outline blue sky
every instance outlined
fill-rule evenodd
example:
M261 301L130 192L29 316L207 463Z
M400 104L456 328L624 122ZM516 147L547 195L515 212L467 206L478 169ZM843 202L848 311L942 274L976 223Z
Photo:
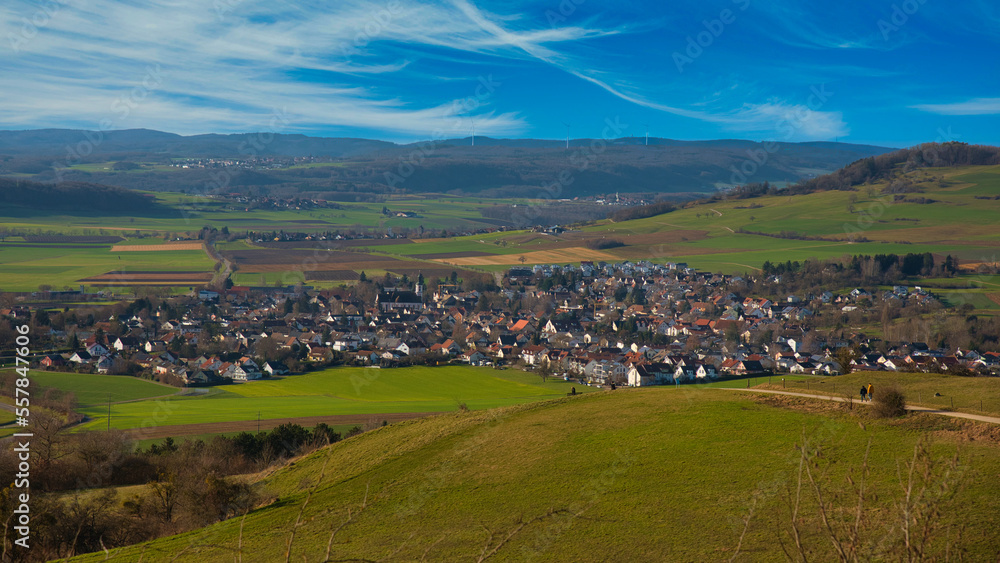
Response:
M149 128L184 134L265 131L408 141L475 134L499 137L600 137L615 122L626 135L649 135L675 139L834 140L895 146L949 140L1000 145L1000 6L992 0L844 0L837 2L730 0L689 2L568 0L414 2L407 0L287 2L247 0L6 0L0 7L0 128L25 129L48 127L99 129Z

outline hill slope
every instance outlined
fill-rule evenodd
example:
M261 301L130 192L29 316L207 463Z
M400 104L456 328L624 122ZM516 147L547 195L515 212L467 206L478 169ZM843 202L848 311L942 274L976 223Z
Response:
M863 558L893 558L901 550L894 503L900 498L896 464L910 460L922 430L935 428L943 441L931 448L937 460L954 454L954 423L919 416L907 422L859 424L852 415L781 408L725 391L684 387L605 392L510 408L442 416L397 424L349 439L294 462L261 480L276 500L250 514L182 535L111 552L109 560L149 560L206 561L234 557L256 561L295 560L515 560L728 560L740 542L746 516L752 516L741 545L742 560L783 559L778 539L790 545L789 495L795 492L801 456L795 448L804 439L825 451L813 469L836 514L852 514L855 500L845 479L849 471L857 479L870 442L868 490L879 497L868 497L861 544ZM1000 505L994 476L1000 469L996 446L978 442L962 446L963 487L954 500L934 499L948 517L935 528L927 553L933 557L945 548L945 524L956 520L967 526L960 543L972 559L995 555L1000 543L990 524ZM803 544L815 561L833 558L830 540L822 533L814 495L804 495L799 519Z
M676 206L674 210L657 215L618 222L607 220L558 234L509 232L434 240L383 249L387 252L402 255L423 255L427 253L479 252L475 257L438 259L454 266L481 265L498 272L519 264L521 255L530 263L552 264L597 259L589 254L586 245L606 239L623 243L600 251L621 260L649 260L656 263L683 262L705 271L744 274L760 268L765 261L778 262L829 259L858 255L934 253L941 262L948 255L962 259L963 264L994 263L1000 239L993 224L1000 209L1000 165L902 169L891 178L848 189L822 190L801 194L777 191L751 198L722 197ZM994 293L999 280L984 279ZM898 184L908 186L902 194L893 191ZM637 206L624 211L641 211Z
M178 215L175 211L156 202L153 197L130 190L112 186L74 181L51 184L0 177L0 204L9 209L17 207L47 214L68 213L83 215L108 215L151 216Z

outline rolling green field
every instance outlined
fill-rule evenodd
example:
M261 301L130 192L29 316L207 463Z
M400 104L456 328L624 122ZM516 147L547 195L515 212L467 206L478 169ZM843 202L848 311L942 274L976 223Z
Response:
M616 223L607 220L558 235L512 231L371 247L374 260L386 255L401 258L442 253L467 252L508 255L584 246L587 239L604 238L620 240L626 245L602 252L618 260L680 261L703 270L737 273L751 272L767 261L826 259L858 254L928 252L959 257L966 263L996 262L1000 235L992 225L1000 209L1000 200L990 199L1000 193L1000 166L917 169L906 176L920 192L900 195L904 200L881 194L882 185L860 186L855 191L829 191L796 196L769 196L740 200L725 200L683 208L660 216ZM382 203L340 203L341 209L266 210L225 209L233 204L179 193L152 193L161 203L178 209L177 216L151 217L48 216L0 209L0 219L7 227L41 233L92 234L130 233L130 244L153 243L162 239L137 239L134 232L191 236L206 224L238 233L245 230L317 232L355 227L449 229L479 228L490 224L481 220L481 209L499 203L529 203L521 200L496 200L438 195L397 197ZM120 259L103 245L82 249L0 247L0 290L31 290L42 282L56 287L75 286L78 279L122 268L128 271L185 269L211 271L213 263L206 255L191 251L128 253ZM980 311L1000 308L985 295L1000 286L982 282L969 300ZM738 232L742 229L773 235L789 232L817 240L802 240ZM420 214L416 219L382 215L383 205L392 212L409 211ZM260 284L261 275L238 273L237 283ZM510 265L490 264L472 267L484 271L502 271ZM270 270L263 283L273 284ZM428 267L450 267L427 261ZM336 285L344 282L328 281L317 285ZM915 196L934 203L916 203ZM587 258L581 253L574 263Z
M960 451L960 469L944 477L938 464L932 485L955 487L955 496L927 497L943 512L924 554L931 561L960 550L969 560L993 560L1000 547L993 520L1000 509L1000 458L996 442L962 442L962 425L929 414L891 422L863 419L843 411L817 412L773 406L765 401L720 390L666 387L608 392L486 411L454 413L396 424L343 441L297 460L259 482L273 500L245 516L172 537L79 559L84 560L155 560L198 561L240 558L263 561L289 560L473 560L489 552L498 561L698 561L719 560L756 561L785 559L779 544L791 545L791 506L799 481L802 440L824 451L812 469L838 526L852 522L857 501L847 477L858 483L868 449L859 555L861 560L890 560L904 554L900 530L902 493L899 468L913 458L914 446L932 429L934 436L929 449L939 464ZM837 559L822 525L815 495L806 480L797 520L803 549L817 562ZM965 527L958 540L952 525Z
M737 273L758 268L765 260L776 261L834 258L846 255L921 252L949 253L970 262L995 261L1000 235L991 225L1000 209L1000 201L975 199L975 195L1000 195L1000 165L919 170L908 175L922 191L918 196L935 200L931 205L897 200L881 194L881 184L852 191L829 191L796 196L769 196L739 200L735 199L697 205L654 217L616 223L605 221L583 228L581 232L555 236L536 235L525 241L524 233L493 233L389 248L385 251L406 255L474 250L502 254L530 251L596 234L625 241L625 246L604 251L624 259L648 259L659 262L684 261L699 269ZM810 237L823 237L827 240L800 240L741 233L740 229L771 234L787 231ZM927 180L930 176L946 178L944 183ZM503 248L492 243L503 239L509 243Z
M154 382L126 376L117 376L93 374L82 374L51 372L33 370L30 374L31 383L39 389L52 388L74 393L80 408L106 408L109 397L112 403L137 400L175 394L178 390L173 387Z
M110 272L121 272L126 275L133 272L152 271L194 271L211 272L214 264L203 250L186 250L111 252L112 244L73 245L69 248L48 244L33 244L29 247L0 244L0 291L33 291L40 285L48 285L55 289L69 288L75 289L80 285L88 285L78 281ZM124 241L119 244L163 244L162 239L137 239Z
M143 400L112 405L112 428L130 429L148 426L150 420L156 421L156 426L255 420L259 412L262 419L350 414L408 413L454 411L463 403L471 409L481 409L522 403L562 396L569 392L573 384L551 378L543 383L539 377L518 371L460 366L414 367L393 369L337 368L279 379L216 387L204 395L171 397L167 399ZM104 428L107 424L107 407L100 404L80 409L93 420L81 428ZM577 392L585 392L591 389L577 384Z

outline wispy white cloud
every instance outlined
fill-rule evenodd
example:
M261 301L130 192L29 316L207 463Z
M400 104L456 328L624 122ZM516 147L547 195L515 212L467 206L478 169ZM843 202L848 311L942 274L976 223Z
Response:
M767 35L768 40L801 49L820 50L866 50L887 51L901 47L910 40L901 33L888 42L879 30L880 16L868 9L860 9L855 5L772 0L768 2L755 2L751 9L764 15L768 24L761 28ZM888 11L884 17L890 17Z
M748 104L739 110L726 117L730 126L735 129L767 134L768 139L787 141L814 140L826 140L849 135L850 129L844 121L841 112L812 110L806 105L776 101L760 104Z
M1000 98L974 98L969 100L955 103L933 104L918 104L909 107L923 111L943 115L996 115L1000 114Z
M624 69L601 69L602 60L579 49L590 42L645 30L642 25L599 27L585 17L556 26L543 25L529 13L493 13L468 0L448 0L444 2L339 0L336 4L312 0L287 5L261 0L152 0L131 4L113 0L65 1L17 52L6 54L0 73L0 122L14 126L93 126L110 118L116 128L147 127L183 133L247 131L262 127L276 110L291 115L287 130L364 129L407 138L425 138L435 131L463 135L474 119L478 133L498 136L515 135L531 129L523 112L499 111L493 98L477 96L481 69L536 61L548 64L631 104L719 126L725 130L771 136L792 121L794 140L834 138L849 131L839 112L814 111L792 101L767 98L767 92L749 87L712 97L709 86L704 97L678 84L641 84ZM39 10L30 0L15 0L0 6L0 38L22 34L20 21ZM839 37L800 24L794 37L811 37L814 43L860 48L864 39ZM140 86L152 67L163 77L126 114L113 108ZM451 100L416 93L448 82ZM451 72L437 76L428 59L446 65Z
M567 72L604 90L621 99L639 106L719 125L732 131L751 132L763 137L778 138L782 140L807 140L830 139L848 134L849 130L840 112L824 112L810 109L806 106L778 101L756 104L746 103L735 109L712 111L701 109L690 109L700 104L692 103L689 107L661 103L651 99L632 83L616 77L611 73L596 70L590 65L509 32L491 20L488 16L466 0L452 0L468 17L501 42L518 47L535 58L558 67Z
M375 44L392 41L441 46L468 52L511 51L505 42L485 33L454 6L434 6L413 2L388 2L382 5L353 0L338 2L334 11L321 1L277 8L271 2L223 0L214 4L192 0L164 0L132 5L106 0L65 3L28 37L19 27L20 17L30 17L38 8L25 0L0 7L0 37L25 37L17 52L9 54L0 73L5 87L0 92L0 122L22 126L42 126L115 120L115 127L155 127L177 132L240 131L257 128L275 108L284 108L297 117L288 128L338 127L370 129L414 137L468 129L462 120L475 119L479 130L492 135L513 135L529 129L524 117L515 112L495 112L491 98L482 96L477 74L467 76L468 91L463 93L460 77L452 76L459 98L428 103L406 95L406 87L419 88L434 79L407 71L411 60L385 57ZM112 111L111 105L140 85L151 66L163 77L125 117ZM588 30L573 28L536 31L518 35L525 45L572 41L593 34ZM379 88L379 77L392 77L395 88ZM475 104L461 103L475 96Z

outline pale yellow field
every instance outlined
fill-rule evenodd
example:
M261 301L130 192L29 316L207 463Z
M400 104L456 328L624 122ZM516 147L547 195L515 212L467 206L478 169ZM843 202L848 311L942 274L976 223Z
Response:
M522 254L512 254L455 258L445 258L433 259L433 261L461 266L513 265L521 263L520 257L525 257L525 264L578 262L582 260L605 261L618 261L616 257L604 252L581 247L571 247L559 249L526 252Z
M977 271L982 267L989 268L997 268L1000 264L995 262L992 263L988 262L962 262L958 267L960 270Z
M111 248L111 252L122 252L141 251L145 252L160 251L195 250L201 250L204 246L200 243L176 243L174 244L146 245L116 245Z

